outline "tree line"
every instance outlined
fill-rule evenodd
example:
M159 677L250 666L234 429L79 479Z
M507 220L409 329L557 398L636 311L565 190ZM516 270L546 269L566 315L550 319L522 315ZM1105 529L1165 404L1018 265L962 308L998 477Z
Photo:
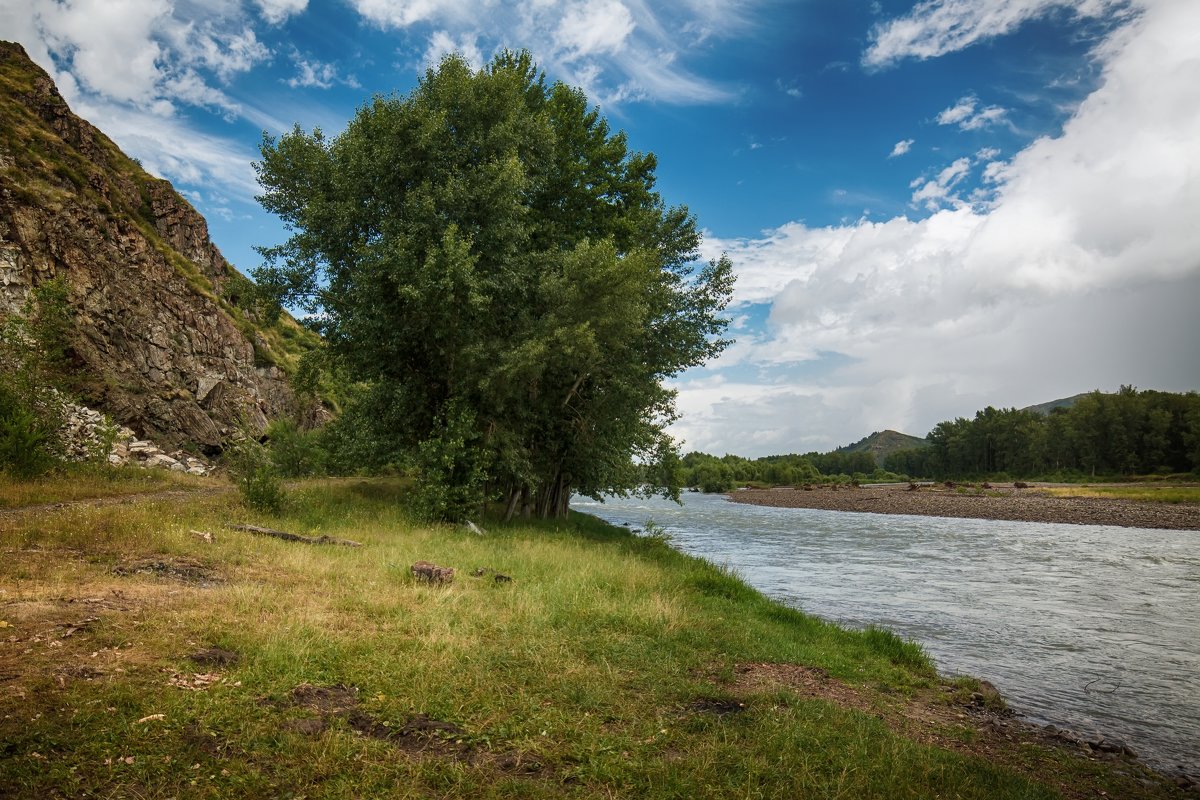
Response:
M928 447L899 451L884 458L885 469L915 477L942 479L1006 475L1013 477L1051 477L1165 474L1200 471L1200 394L1163 392L1123 386L1115 393L1090 392L1066 408L1056 408L1046 415L1030 410L984 408L973 419L959 418L939 423L927 436Z
M719 457L693 450L680 460L677 480L680 485L697 488L705 492L724 492L739 486L758 484L777 486L790 486L828 482L844 482L854 480L881 480L897 477L885 473L878 468L874 456L868 452L839 452L775 455L752 459L730 454Z

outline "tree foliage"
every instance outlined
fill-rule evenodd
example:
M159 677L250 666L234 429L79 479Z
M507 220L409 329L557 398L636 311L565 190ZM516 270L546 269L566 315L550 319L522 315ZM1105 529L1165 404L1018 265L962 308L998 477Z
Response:
M64 456L60 431L63 424L63 404L59 392L68 363L68 345L71 317L65 284L60 280L51 280L34 289L21 313L0 318L0 470L19 478L28 478L43 474L62 462Z
M406 97L374 98L334 139L297 129L277 140L265 139L258 168L264 206L281 217L293 233L283 245L261 250L267 262L255 276L282 301L308 309L339 365L366 385L356 417L373 427L372 440L420 466L429 513L448 519L467 517L487 498L505 499L510 514L564 515L570 493L627 492L648 474L669 475L675 471L644 468L671 460L675 447L663 428L674 418L674 395L663 380L720 352L733 276L727 259L697 265L699 234L687 208L665 206L654 187L655 157L629 150L624 133L614 133L579 90L547 82L526 54L503 53L482 71L473 71L460 57L448 57Z

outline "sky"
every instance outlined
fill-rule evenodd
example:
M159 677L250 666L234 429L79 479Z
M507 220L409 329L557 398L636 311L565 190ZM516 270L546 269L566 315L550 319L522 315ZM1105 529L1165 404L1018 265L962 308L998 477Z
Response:
M659 190L668 205L687 205L705 234L704 257L728 253L738 274L729 332L736 342L715 361L674 378L681 418L672 429L686 449L750 456L831 449L887 427L922 437L937 423L987 407L1022 407L1095 389L1200 390L1200 1L1184 0L527 0L519 4L483 0L0 0L0 38L17 40L52 76L70 104L154 173L170 180L207 217L214 242L243 273L261 263L253 247L280 243L287 234L255 201L254 161L264 131L275 136L298 125L335 135L374 94L406 94L444 54L457 51L478 67L500 48L529 49L550 78L581 87L635 149L657 154Z

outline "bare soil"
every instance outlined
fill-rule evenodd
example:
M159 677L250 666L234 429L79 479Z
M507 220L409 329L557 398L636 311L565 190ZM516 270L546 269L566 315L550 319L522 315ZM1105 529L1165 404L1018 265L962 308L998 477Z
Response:
M727 495L734 502L765 506L873 513L1095 525L1184 530L1200 530L1200 503L1153 503L1109 498L1052 496L1038 489L1038 483L1026 488L1016 488L1011 484L994 484L985 489L982 485L960 484L951 487L939 484L910 489L908 485L801 489L787 488L738 490Z

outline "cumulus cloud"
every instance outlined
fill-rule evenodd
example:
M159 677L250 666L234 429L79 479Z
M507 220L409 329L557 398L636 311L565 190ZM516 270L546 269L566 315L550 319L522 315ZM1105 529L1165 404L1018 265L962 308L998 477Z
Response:
M972 166L968 158L957 159L934 178L915 185L914 201L933 203L928 217L815 228L792 222L751 240L709 240L706 250L729 252L741 276L736 292L740 305L770 304L770 335L741 348L723 367L820 365L830 352L843 359L820 381L793 381L787 388L743 379L718 386L681 383L681 406L696 414L681 432L702 439L715 436L702 420L731 424L724 447L737 450L736 407L748 418L760 413L785 432L793 400L813 415L812 430L827 424L832 447L886 426L923 434L939 419L970 412L986 403L1022 405L1099 387L1113 390L1121 382L1174 390L1198 387L1200 371L1194 342L1200 340L1200 319L1191 308L1200 292L1200 148L1200 104L1195 103L1200 67L1200 6L1189 0L1159 0L1106 38L1094 54L1102 66L1100 82L1056 135L1039 138L1006 162L991 161L986 169L996 191L987 204L953 202L952 190ZM839 422L842 398L863 397L852 428Z
M973 95L967 95L960 99L953 105L940 112L935 119L939 125L956 125L962 130L977 130L986 128L1005 120L1007 116L1007 109L994 105L978 108L978 98Z
M633 18L627 7L619 0L589 0L570 6L560 20L554 35L555 44L573 57L584 56L599 53L611 54L619 51L635 27Z
M446 56L453 53L461 55L472 68L477 69L482 67L485 61L483 53L479 46L477 33L463 33L456 40L448 31L436 31L431 36L424 57L424 61L427 66L433 66L437 64Z
M1128 6L1127 0L921 0L908 14L876 25L870 34L871 44L862 57L862 63L868 67L886 67L906 58L929 59L962 49L979 42L1009 33L1027 21L1064 9L1081 18L1115 14Z
M915 140L913 139L907 139L896 142L888 158L895 158L907 154L910 150Z
M302 13L307 8L308 0L255 0L261 15L268 23L275 25L282 23L292 16Z
M228 113L236 113L240 106L224 97L221 88L198 70L206 71L221 84L269 59L272 53L236 15L226 17L218 3L209 15L186 19L175 16L173 5L165 0L76 0L68 5L51 0L34 0L24 3L5 0L0 8L0 17L17 37L30 47L32 57L48 69L67 91L84 91L106 101L131 104L146 109L180 103L219 108Z

